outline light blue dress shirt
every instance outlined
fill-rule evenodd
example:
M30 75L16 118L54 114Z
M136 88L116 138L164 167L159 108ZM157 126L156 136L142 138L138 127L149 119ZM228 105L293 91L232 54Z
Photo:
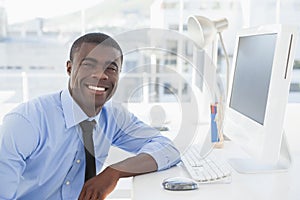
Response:
M89 118L73 100L68 90L64 90L57 93L40 97L31 101L22 104L5 116L0 131L0 199L51 199L55 200L64 199L77 199L84 183L85 169L85 159L84 146L82 140L82 134L79 123ZM95 148L96 167L98 173L101 171L111 145L113 145L125 150L136 154L141 153L148 153L156 160L159 171L173 166L180 161L179 153L170 140L162 136L159 132L143 123L121 106L115 104L110 101L104 106L99 114L93 118L97 121L93 136Z

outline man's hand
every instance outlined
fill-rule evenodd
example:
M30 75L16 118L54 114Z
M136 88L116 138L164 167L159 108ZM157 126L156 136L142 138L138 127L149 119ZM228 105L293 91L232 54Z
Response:
M138 155L124 160L108 167L102 172L96 176L88 180L84 185L79 197L79 200L104 200L107 195L112 192L116 185L119 179L123 177L128 177L146 173L156 171L157 169L157 164L155 160L149 155L144 153Z
M118 171L108 166L105 170L96 176L88 180L84 185L79 197L79 200L104 200L107 195L112 192L116 185L120 177Z

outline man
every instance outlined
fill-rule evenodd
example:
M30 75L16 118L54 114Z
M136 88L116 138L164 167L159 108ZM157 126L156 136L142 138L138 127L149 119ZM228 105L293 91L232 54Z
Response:
M73 43L70 53L70 59L67 63L67 72L70 78L67 89L54 94L46 95L22 104L5 116L0 133L0 199L104 199L115 187L120 178L166 169L176 164L179 160L179 153L170 140L162 136L152 128L146 125L124 109L108 100L113 96L116 89L123 59L121 48L115 40L103 33L90 33L79 38ZM107 167L100 173L111 144L137 155ZM94 127L91 127L93 143L91 151L85 144L86 137L85 129L82 125L85 121L94 122ZM94 169L98 172L96 176L90 169L90 165L94 165ZM92 161L86 159L91 158L96 160Z

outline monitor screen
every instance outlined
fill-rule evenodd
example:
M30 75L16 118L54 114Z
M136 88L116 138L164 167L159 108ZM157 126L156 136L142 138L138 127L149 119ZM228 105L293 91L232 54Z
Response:
M263 34L259 35L252 35L240 37L237 49L236 63L229 106L238 112L263 125L264 121L268 96L271 75L277 34Z

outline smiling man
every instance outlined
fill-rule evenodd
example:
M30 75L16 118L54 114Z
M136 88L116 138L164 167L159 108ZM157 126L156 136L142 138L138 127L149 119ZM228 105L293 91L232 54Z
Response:
M132 114L110 100L116 90L123 59L122 50L116 41L109 36L101 33L89 33L77 39L72 45L70 53L70 59L67 63L67 72L70 77L68 89L34 99L20 105L5 116L0 132L0 199L104 199L115 187L120 178L166 169L176 164L180 159L178 150L174 147L171 141L152 128L142 122ZM136 155L102 169L111 144ZM92 127L88 128L82 124L92 124Z

